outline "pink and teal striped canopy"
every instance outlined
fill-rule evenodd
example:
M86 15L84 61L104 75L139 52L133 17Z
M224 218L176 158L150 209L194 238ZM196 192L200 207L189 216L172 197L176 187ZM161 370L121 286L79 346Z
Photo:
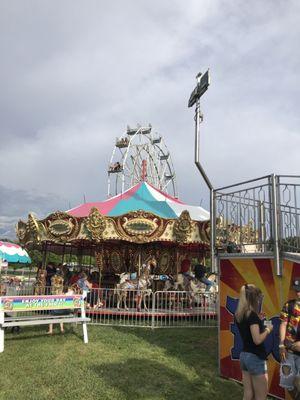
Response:
M26 250L25 250L20 246L14 243L0 241L0 261L6 261L10 263L31 263L31 260Z
M201 207L188 205L173 197L157 189L148 183L146 182L141 182L129 189L125 192L102 202L98 202L86 203L78 206L67 211L70 214L77 217L84 217L88 216L92 207L96 207L102 215L117 216L133 211L141 210L153 213L163 218L177 218L183 210L188 210L192 219L200 221L207 220L209 219L209 212L205 210Z

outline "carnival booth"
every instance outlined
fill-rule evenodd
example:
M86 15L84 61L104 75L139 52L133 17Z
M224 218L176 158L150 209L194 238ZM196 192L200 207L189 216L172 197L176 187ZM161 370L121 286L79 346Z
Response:
M242 341L238 328L234 321L234 314L236 310L241 287L247 283L253 283L262 290L263 296L261 307L261 318L272 322L274 329L264 342L268 358L269 393L281 399L290 399L289 393L279 386L280 368L279 341L280 312L284 303L289 300L294 298L295 294L292 288L292 282L300 276L300 211L298 206L300 197L300 176L279 176L271 175L219 189L214 193L215 207L217 213L215 227L217 241L226 245L222 247L231 250L226 252L222 250L218 251L219 280L220 284L219 299L219 329L219 342L220 372L222 376L240 381L242 377L239 361L239 357L242 350ZM233 239L235 246L231 246Z

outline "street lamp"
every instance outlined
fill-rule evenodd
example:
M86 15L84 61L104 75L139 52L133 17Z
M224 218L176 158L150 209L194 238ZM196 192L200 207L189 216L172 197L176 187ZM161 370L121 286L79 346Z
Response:
M188 108L196 105L195 110L195 164L203 178L210 191L210 223L211 227L210 232L210 239L211 261L212 271L216 273L215 252L215 213L214 194L214 190L212 184L209 179L206 173L199 160L200 152L199 140L200 134L200 125L203 120L203 115L200 109L200 99L207 90L210 84L210 80L209 69L203 74L199 72L196 77L197 84L190 96L188 103Z

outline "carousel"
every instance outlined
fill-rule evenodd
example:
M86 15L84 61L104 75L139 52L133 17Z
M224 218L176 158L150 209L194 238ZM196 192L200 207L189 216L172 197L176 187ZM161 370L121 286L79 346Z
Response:
M109 287L114 284L115 275L127 272L140 274L141 266L153 258L157 261L152 266L151 274L160 275L168 274L176 275L180 272L186 259L202 259L209 255L209 221L203 219L206 217L205 211L198 207L189 206L174 198L158 190L146 182L140 182L129 190L104 202L84 204L64 212L58 211L51 214L43 220L38 220L33 214L29 214L27 222L19 221L17 227L17 234L21 243L30 248L38 248L43 252L44 268L47 262L47 252L53 252L61 255L61 264L70 264L69 260L76 258L78 265L99 273L100 282L102 287Z
M177 283L180 273L188 273L193 262L202 262L209 256L210 229L209 212L200 207L186 204L177 198L176 177L170 155L161 137L156 134L152 136L152 127L138 127L134 129L128 127L124 135L116 139L116 144L112 154L108 168L108 200L81 204L69 210L53 212L44 219L39 219L31 212L27 221L19 221L16 228L17 235L21 243L28 248L41 250L43 257L43 262L37 278L37 291L42 294L47 283L45 271L47 267L47 254L54 253L61 255L60 273L63 277L65 286L74 281L73 277L86 275L97 290L96 299L91 304L100 307L107 299L113 297L112 292L104 294L98 290L115 290L119 288L128 292L128 282L134 281L135 288L139 293L142 283L153 293L165 289L165 281L170 277ZM124 296L117 296L118 310ZM59 279L55 274L54 279ZM48 280L53 287L53 282Z

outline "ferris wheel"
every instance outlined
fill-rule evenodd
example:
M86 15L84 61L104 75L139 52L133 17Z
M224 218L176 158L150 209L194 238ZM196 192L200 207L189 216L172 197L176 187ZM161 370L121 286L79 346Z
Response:
M120 137L116 138L115 146L112 152L108 169L108 198L124 192L131 187L142 181L146 181L158 189L177 198L177 189L176 178L170 154L161 135L152 132L152 127L150 124L145 127L139 125L135 128L127 127L127 129Z

